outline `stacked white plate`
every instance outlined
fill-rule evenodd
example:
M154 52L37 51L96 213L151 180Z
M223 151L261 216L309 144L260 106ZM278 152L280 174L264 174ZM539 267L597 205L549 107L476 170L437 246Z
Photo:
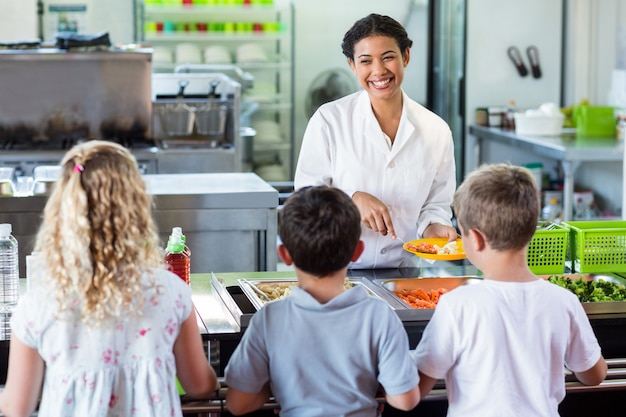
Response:
M258 143L268 144L271 143L279 143L283 142L283 139L280 127L278 123L272 120L260 120L252 123L252 128L256 130L255 142Z
M262 63L268 63L268 57L266 53L261 46L255 43L246 43L237 47L236 54L236 59L239 64Z
M212 45L204 49L204 62L207 64L232 64L232 58L229 50L225 46L217 45Z
M202 63L202 55L200 49L197 45L190 43L182 43L177 45L175 50L176 64L198 64Z
M158 63L166 64L170 64L174 62L173 53L172 49L167 47L163 47L159 46L160 47L154 47L152 56L153 62Z

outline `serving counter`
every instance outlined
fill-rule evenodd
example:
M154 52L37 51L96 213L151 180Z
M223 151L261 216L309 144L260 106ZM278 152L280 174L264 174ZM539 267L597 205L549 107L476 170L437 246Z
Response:
M198 324L209 360L220 378L224 376L224 369L234 350L240 341L245 329L233 308L220 294L215 284L217 280L224 288L237 288L242 280L253 282L276 280L297 280L293 271L258 272L236 272L191 274L191 285ZM593 328L609 365L609 374L604 382L598 386L588 387L576 381L572 375L566 376L566 397L560 406L561 417L604 416L602 417L623 416L623 399L626 389L626 308L608 313L588 313ZM373 270L348 270L348 277L352 280L366 280L370 282L381 282L416 278L467 277L481 279L479 272L466 261L441 262L416 268ZM384 417L405 416L445 416L447 405L444 381L438 381L433 391L410 413L401 412L385 404ZM224 413L226 389L220 389L211 400L198 401L183 399L183 410L186 416L199 416L218 415ZM411 349L417 345L428 322L427 314L412 315L405 313L400 316L408 336ZM0 369L6 373L8 347L8 340L0 341ZM271 400L257 415L272 417L278 405ZM234 291L236 304L241 308L245 294ZM23 278L21 290L25 290L25 283ZM3 384L6 374L0 375ZM511 379L516 377L511 371ZM384 402L382 395L378 400ZM4 338L8 338L8 334L3 334Z
M623 396L626 391L626 328L626 306L625 309L608 312L594 312L598 309L590 309L589 317L610 369L608 378L600 386L590 387L581 384L570 374L566 379L566 399L560 404L561 417L573 417L594 415L623 416ZM211 362L219 376L223 376L224 369L247 324L242 324L238 314L248 314L252 310L233 311L233 306L222 298L212 283L217 280L225 287L237 288L242 279L250 282L296 279L294 272L275 272L223 273L192 275L191 283L197 310L202 320L202 328L207 329L202 338L207 342L207 349L210 353ZM466 261L438 262L418 268L385 269L381 270L348 270L348 277L352 279L365 279L372 282L421 277L480 277L480 272ZM384 416L400 416L415 415L444 416L447 405L444 381L439 381L435 388L418 406L412 413L402 413L386 405ZM405 311L399 314L409 338L411 349L417 345L428 322L428 314L411 314ZM215 400L204 402L190 401L183 406L189 411L218 412L223 405L224 392L216 394ZM245 294L232 290L233 297L240 310L245 303ZM269 410L277 408L275 403L268 403L265 408ZM269 411L268 416L274 415Z

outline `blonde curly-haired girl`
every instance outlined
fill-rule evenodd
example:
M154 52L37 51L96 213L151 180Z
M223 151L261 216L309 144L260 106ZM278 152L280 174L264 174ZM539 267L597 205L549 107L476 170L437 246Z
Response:
M152 218L152 202L133 156L127 149L112 142L94 140L77 145L67 152L61 163L61 173L46 206L34 249L40 253L40 285L21 298L11 319L12 333L6 390L0 395L0 408L5 415L29 415L36 407L41 392L38 416L127 416L182 416L175 376L189 395L200 398L209 396L217 385L216 375L206 359L192 306L190 288L175 275L163 268L156 227Z

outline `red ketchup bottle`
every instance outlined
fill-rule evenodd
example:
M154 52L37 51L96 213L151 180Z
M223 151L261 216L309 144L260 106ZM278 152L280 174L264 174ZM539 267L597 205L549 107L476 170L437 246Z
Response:
M164 261L167 266L168 270L179 276L182 280L188 284L190 284L190 251L186 248L182 234L172 233L169 238L166 250Z

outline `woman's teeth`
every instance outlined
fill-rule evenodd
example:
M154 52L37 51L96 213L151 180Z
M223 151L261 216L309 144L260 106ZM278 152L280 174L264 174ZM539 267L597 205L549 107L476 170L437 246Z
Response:
M376 87L381 88L379 87L384 87L390 83L390 79L386 79L388 80L380 81L372 81L372 84Z

